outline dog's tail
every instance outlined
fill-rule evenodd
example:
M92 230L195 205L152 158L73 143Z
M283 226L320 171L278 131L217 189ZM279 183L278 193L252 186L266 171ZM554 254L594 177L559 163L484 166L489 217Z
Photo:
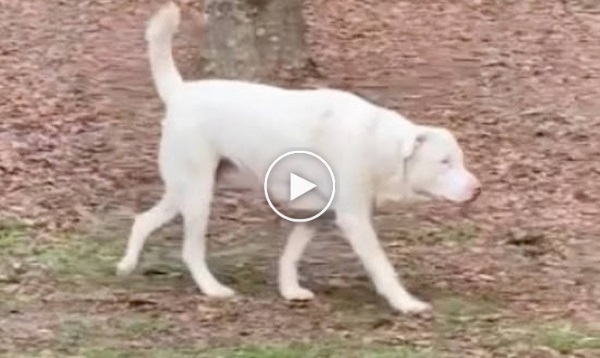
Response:
M149 21L146 30L145 37L148 44L148 52L152 75L156 89L159 95L164 102L168 102L169 97L182 85L183 81L181 76L175 64L172 54L172 37L177 31L180 21L180 9L175 3L169 2L160 9Z

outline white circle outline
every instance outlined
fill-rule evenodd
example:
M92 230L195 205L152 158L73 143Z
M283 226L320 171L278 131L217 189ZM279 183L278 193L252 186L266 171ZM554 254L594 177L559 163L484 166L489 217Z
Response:
M271 208L276 214L282 218L291 222L299 223L303 223L311 221L321 216L331 205L335 195L335 177L331 168L327 162L323 158L316 154L312 152L304 150L293 150L285 153L281 155L274 161L272 163L268 169L264 181L264 191L265 197L268 203ZM297 219L289 217L280 212L272 203L269 197L267 188L267 184L269 176L274 166L282 159L288 156L295 154L304 154L312 156L316 158L324 164L328 171L330 175L332 182L333 186L332 187L333 189L328 202L326 206L319 212L311 217L302 219Z

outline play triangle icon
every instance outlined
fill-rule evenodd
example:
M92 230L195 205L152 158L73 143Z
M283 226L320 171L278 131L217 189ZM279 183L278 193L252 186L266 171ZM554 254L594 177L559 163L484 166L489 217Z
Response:
M299 197L317 187L317 185L303 178L292 173L290 173L290 201L292 201Z

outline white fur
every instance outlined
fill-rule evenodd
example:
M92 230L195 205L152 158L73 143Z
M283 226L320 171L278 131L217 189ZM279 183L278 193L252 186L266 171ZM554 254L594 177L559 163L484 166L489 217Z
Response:
M206 264L205 233L215 178L215 171L220 160L225 157L259 187L269 166L279 155L294 149L310 150L322 156L332 167L337 179L336 198L331 207L336 213L337 223L371 276L377 290L394 308L403 312L418 312L428 309L429 305L418 300L405 290L381 247L371 222L372 201L441 198L459 202L471 200L479 193L479 182L463 165L462 151L451 133L441 128L416 125L394 112L375 105L351 93L331 89L293 90L242 81L208 80L184 82L175 66L171 53L171 39L179 24L179 9L172 3L162 8L150 21L146 32L152 73L158 93L167 106L160 145L159 169L166 188L163 197L156 206L135 218L125 255L117 267L122 275L131 272L137 264L144 242L151 233L179 213L183 215L185 231L182 256L199 288L208 296L225 297L233 295L234 291L220 283L212 274ZM280 260L279 289L285 299L310 299L315 295L298 284L297 263L314 233L311 228L301 223L292 231Z

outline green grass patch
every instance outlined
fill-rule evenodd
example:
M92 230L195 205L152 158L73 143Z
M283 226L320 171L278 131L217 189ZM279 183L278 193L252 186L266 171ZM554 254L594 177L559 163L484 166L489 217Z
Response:
M135 314L123 318L118 322L116 330L127 339L142 337L146 337L156 333L167 332L173 327L172 323L164 317L158 316L153 316L146 314Z
M177 327L168 318L163 315L150 312L148 313L130 312L117 316L110 317L77 315L72 314L53 328L52 340L48 344L50 352L57 352L65 356L81 356L81 352L95 351L91 347L102 347L100 351L114 352L128 352L127 347L135 341L145 347L152 346L154 342L158 342L164 335L171 336L177 334ZM103 347L120 347L109 349Z
M52 326L52 341L30 346L36 354L19 356L13 352L5 357L16 358L42 357L139 358L408 358L428 358L457 357L446 352L456 352L459 344L468 344L469 349L478 350L494 356L534 356L532 352L552 350L560 355L576 355L583 351L592 353L584 357L600 357L600 335L570 324L530 322L523 318L506 315L504 303L483 297L447 296L448 292L430 292L434 307L433 320L420 321L414 331L426 333L425 344L411 344L412 336L404 337L402 325L396 326L397 321L414 319L393 314L386 302L376 294L371 282L365 277L314 288L321 299L330 301L334 307L332 317L326 317L339 332L352 332L352 337L360 337L361 332L372 332L376 339L368 342L410 342L400 348L377 344L362 345L355 340L337 341L338 334L325 335L312 344L289 344L227 348L186 348L187 343L196 341L182 333L175 318L167 312L126 311L89 313L85 309L66 312ZM21 295L36 295L27 287L52 286L68 295L80 289L90 294L103 290L126 289L144 292L168 289L174 285L194 285L180 259L180 245L168 240L151 242L146 248L139 268L130 278L115 277L115 265L123 253L126 239L118 229L113 237L107 235L108 231L100 234L68 235L51 239L38 239L30 227L16 223L0 223L0 314L9 314L13 306L20 304L10 286L24 286L25 290L17 292ZM210 264L222 281L245 294L257 294L273 291L267 282L269 259L257 246L248 246L229 252L214 255ZM463 228L459 230L441 230L424 234L425 241L461 243L473 239L478 234ZM382 334L388 327L392 330L399 329L401 340ZM256 336L239 340L243 344L254 344ZM419 348L431 343L434 348Z
M126 351L107 348L97 348L84 351L81 355L90 358L163 358L432 358L437 357L430 351L388 347L361 347L351 348L338 345L288 345L286 346L252 346L236 348L227 348L203 350L167 349L137 350Z
M11 266L5 268L4 272L8 272L14 275L27 274L44 269L55 279L77 280L81 278L90 279L104 277L114 272L114 263L121 251L120 245L98 238L73 235L65 235L61 237L50 239L36 238L32 229L23 224L0 222L0 255L1 261ZM11 277L18 283L19 277Z
M148 280L159 281L167 286L174 284L173 276L182 278L187 272L179 259L179 247L175 256L172 248L161 244L151 243L145 247L139 267L131 277L115 277L115 265L123 254L127 239L120 230L115 230L120 239L109 237L108 232L85 234L65 234L50 238L35 238L33 229L23 224L0 222L0 286L4 283L19 283L24 275L36 275L59 285L64 284L81 286L100 285L112 285L132 287L146 287Z
M95 322L81 318L71 319L64 322L59 325L56 330L55 340L56 350L62 352L69 352L73 347L77 347L87 342L97 329Z
M553 323L555 324L544 325L534 330L533 334L533 340L537 345L546 347L563 354L570 354L579 350L593 350L600 353L600 333L596 332L595 333L585 332L585 330L576 328L571 324L565 323L561 324Z
M475 240L479 234L479 229L475 226L471 224L464 224L445 227L433 227L416 232L411 235L411 238L415 241L422 244L464 244Z
M572 354L582 350L594 352L600 357L600 334L596 332L590 332L583 328L567 323L537 323L525 322L517 318L511 319L504 317L499 306L487 300L467 300L456 296L435 301L436 313L436 328L438 333L437 348L441 350L457 336L466 335L477 338L478 343L484 350L498 353L505 352L513 352L530 353L542 348L551 350L561 354Z
M31 243L27 236L29 229L27 225L12 221L0 221L0 257L21 256L28 254L28 248Z
M0 315L9 311L15 307L16 303L22 297L15 294L15 288L22 282L23 278L27 273L27 260L33 245L32 240L29 234L29 228L25 225L10 221L4 221L0 220Z
M241 264L235 265L235 271L231 271L231 274L223 278L223 281L235 288L241 293L252 294L257 294L264 291L268 286L267 279L265 271L250 263L245 263Z
M37 248L35 254L38 260L49 268L55 275L58 280L67 280L71 282L85 280L101 280L105 278L114 276L114 265L121 253L120 245L104 240L91 237L73 236L66 236L58 240Z
M447 330L458 330L466 328L475 324L479 326L486 326L494 323L499 316L499 309L497 305L492 302L480 299L472 299L468 300L463 298L455 297L446 297L435 301L434 304L438 319L438 323Z

